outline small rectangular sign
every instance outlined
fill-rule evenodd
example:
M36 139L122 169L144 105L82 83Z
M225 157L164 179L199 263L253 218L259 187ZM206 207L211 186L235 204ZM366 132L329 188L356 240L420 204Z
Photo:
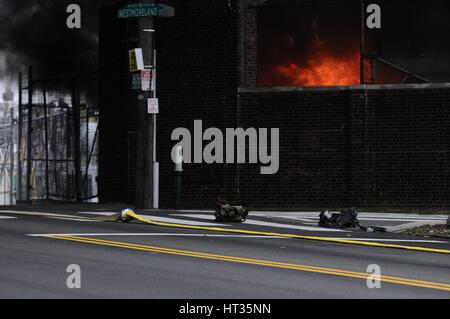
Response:
M144 69L144 65L143 58L142 49L140 48L135 48L137 49L129 50L129 56L130 72L134 72L139 71Z
M132 88L133 90L137 90L141 89L141 75L139 74L132 74Z
M148 101L148 114L159 114L159 100L156 98L149 98Z
M144 91L149 91L151 90L151 86L152 74L151 70L142 70L141 73L141 90Z

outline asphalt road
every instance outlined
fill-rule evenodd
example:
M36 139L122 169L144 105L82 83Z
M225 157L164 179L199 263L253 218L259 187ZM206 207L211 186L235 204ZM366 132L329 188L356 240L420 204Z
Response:
M260 298L450 298L450 254L434 253L316 241L197 230L128 223L115 223L86 220L76 217L93 215L80 213L78 209L46 209L35 211L62 215L27 215L24 211L17 213L0 210L0 298L225 298L229 299ZM450 249L449 242L438 240L423 242L416 238L387 234L352 232L327 232L312 228L288 228L294 225L281 226L256 223L247 225L223 224L223 228L290 233L302 235L361 239L414 246ZM367 267L372 264L379 265L382 275L381 288L369 289L367 285ZM66 284L68 276L67 267L72 264L79 265L81 270L81 289L69 289ZM189 225L214 223L202 217L159 214L160 218L176 219ZM108 213L101 210L92 213Z

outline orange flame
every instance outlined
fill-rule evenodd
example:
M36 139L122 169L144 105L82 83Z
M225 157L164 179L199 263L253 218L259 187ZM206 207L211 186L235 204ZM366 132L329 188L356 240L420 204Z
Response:
M321 41L317 41L315 45L314 54L309 56L303 65L293 63L277 66L275 72L287 81L290 85L297 86L329 86L354 85L360 83L360 53L358 48L355 48L350 54L339 56L334 55L328 52Z

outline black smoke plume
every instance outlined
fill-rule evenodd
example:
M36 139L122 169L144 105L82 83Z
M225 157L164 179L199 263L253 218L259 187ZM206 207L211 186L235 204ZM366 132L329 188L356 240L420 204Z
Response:
M0 0L0 80L4 81L20 70L24 71L27 65L33 65L38 73L47 76L66 74L87 70L94 67L98 43L98 11L101 6L116 2L115 0ZM67 6L73 3L80 5L82 18L82 29L68 29L66 23L68 15L66 11Z

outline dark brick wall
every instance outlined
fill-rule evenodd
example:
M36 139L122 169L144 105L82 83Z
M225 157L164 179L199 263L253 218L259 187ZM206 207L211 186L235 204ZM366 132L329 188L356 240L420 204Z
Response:
M353 98L359 100L358 107L355 102L352 131L354 135L352 140L353 172L352 186L354 201L360 205L365 204L369 206L427 206L445 207L449 205L449 190L448 186L449 174L448 158L449 154L449 129L450 89L429 89L369 90L367 98L367 107L361 93L355 92Z
M344 91L335 92L318 92L303 93L287 92L241 93L241 123L243 127L267 127L280 129L280 166L278 174L272 175L260 175L258 166L250 167L241 166L240 183L241 198L250 206L281 207L312 206L324 203L340 205L344 204L347 198L348 163L345 152L348 148L347 132L348 128L348 92Z
M247 90L241 93L241 123L245 126L255 126L280 127L280 169L277 175L263 177L255 167L241 170L240 179L241 196L250 206L279 207L341 206L345 205L379 207L385 206L414 207L430 206L446 207L450 204L448 183L449 177L448 155L449 147L449 129L450 89L371 89L366 92L360 89L346 90L302 91Z
M203 120L203 128L216 127L222 129L236 126L237 91L240 83L239 72L239 33L240 23L239 14L234 6L230 8L227 0L205 1L168 1L167 3L176 7L176 18L157 21L158 71L158 96L160 100L161 113L158 118L158 157L161 172L161 206L174 207L174 167L170 155L172 147L177 143L171 141L172 131L179 127L185 127L193 131L194 120ZM183 176L183 195L182 202L184 207L210 207L221 193L228 196L226 197L234 200L235 192L234 178L236 167L228 165L193 165L185 164Z
M135 139L137 104L137 92L131 90L131 76L128 63L128 50L136 47L137 39L137 20L117 20L117 9L121 7L127 2L123 1L115 5L103 8L100 12L99 45L99 65L100 69L99 88L99 176L98 180L100 200L104 202L132 202L134 198L135 173L132 169L135 165Z
M212 208L218 195L253 207L272 208L363 206L448 207L450 203L448 184L449 175L448 154L450 143L448 130L450 101L450 88L370 88L367 92L361 88L339 88L323 90L277 89L254 88L257 70L257 41L255 8L251 7L265 1L248 0L248 9L238 11L234 0L230 9L227 0L206 1L194 0L165 1L176 8L176 18L157 20L158 75L157 94L160 100L157 152L161 168L160 202L162 207L173 208L175 178L170 153L175 142L170 140L174 128L183 127L193 130L194 119L203 120L203 128L216 127L224 130L228 127L280 128L280 169L277 175L260 175L260 165L212 165L184 164L182 208ZM135 155L136 93L129 90L131 80L128 70L127 50L134 45L136 26L132 24L118 24L111 16L115 8L103 11L100 44L101 89L100 94L100 192L102 201L123 201L133 204L135 175L140 173L134 171Z

